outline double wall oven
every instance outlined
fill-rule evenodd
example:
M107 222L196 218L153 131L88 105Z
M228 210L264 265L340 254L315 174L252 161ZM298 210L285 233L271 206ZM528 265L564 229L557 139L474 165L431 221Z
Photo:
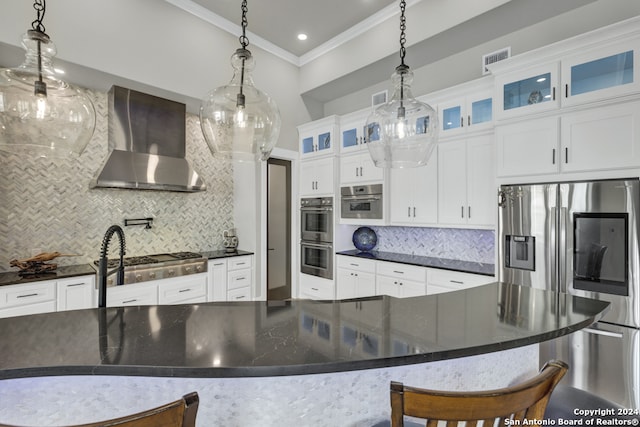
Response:
M301 199L301 241L300 245L301 259L301 272L307 274L313 275L328 279L333 279L333 226L334 220L333 201L333 197L320 197L318 198L305 198Z

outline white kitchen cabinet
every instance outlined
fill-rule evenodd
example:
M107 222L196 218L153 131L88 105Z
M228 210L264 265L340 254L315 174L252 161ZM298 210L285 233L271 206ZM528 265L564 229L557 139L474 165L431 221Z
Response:
M317 276L301 273L299 277L300 278L299 285L299 298L303 299L324 300L335 300L336 288L334 280L322 278Z
M158 281L149 281L134 284L108 287L107 290L107 306L110 307L129 306L148 305L158 305ZM164 279L167 280L174 280L172 279Z
M252 263L253 255L231 257L227 263L227 301L234 301L240 299L252 300L253 274ZM241 294L243 298L238 298Z
M340 157L340 181L341 185L349 185L371 183L382 183L384 178L384 168L379 168L375 166L368 151L363 153L344 155Z
M226 301L227 295L227 259L213 259L208 261L207 296L208 301Z
M415 266L398 263L383 261L376 261L376 293L379 295L386 295L401 298L426 295L426 290L427 270L425 267Z
M57 302L56 309L59 311L92 308L97 306L95 292L95 275L83 276L57 280L57 292L56 296Z
M561 156L560 168L561 172L573 172L636 167L640 166L640 102L628 102L571 113L563 114L561 118L560 150Z
M442 225L457 225L489 227L495 227L495 184L492 134L476 136L462 140L448 141L438 145L438 222Z
M553 110L559 108L559 98L557 92L559 77L559 61L550 61L539 65L530 66L503 74L497 75L495 79L496 91L495 108L496 119L506 119L524 115L538 113Z
M588 50L576 50L577 54L563 58L561 62L562 94L561 104L564 107L623 96L640 90L640 48L640 38L635 38L618 42L607 46Z
M640 167L640 102L626 102L581 111L571 112L556 116L498 126L496 129L497 173L499 177L506 177L555 174Z
M328 158L317 159L300 162L299 187L299 192L300 196L310 196L333 195L335 191L334 182L334 165L335 161L333 157L326 157Z
M486 89L443 101L438 103L439 125L439 138L458 136L474 130L483 130L491 128L493 124L493 106L492 89Z
M252 300L253 276L253 255L242 255L233 257L209 260L208 264L207 291L207 301L223 301Z
M429 268L427 272L427 286L426 290L429 295L460 290L495 282L496 280L495 276L490 276L447 270Z
M390 224L395 225L436 225L438 220L438 156L436 147L426 166L414 168L390 169Z
M334 153L335 138L338 133L338 116L331 116L299 126L298 128L300 144L300 153L301 159L329 155Z
M364 132L364 128L369 110L364 111L359 111L345 115L340 117L340 153L345 154L368 150L368 149Z
M178 277L170 280L169 284L167 280L158 281L158 304L176 304L199 303L207 301L207 273L200 274L196 274Z
M347 299L371 296L376 295L376 261L341 255L336 255L337 269L336 299Z
M56 280L51 281L43 281L24 284L10 285L0 287L0 318L51 312L56 312Z
M560 156L559 149L559 128L558 119L556 116L497 126L495 130L496 148L496 172L498 177L503 177L553 174L559 171Z

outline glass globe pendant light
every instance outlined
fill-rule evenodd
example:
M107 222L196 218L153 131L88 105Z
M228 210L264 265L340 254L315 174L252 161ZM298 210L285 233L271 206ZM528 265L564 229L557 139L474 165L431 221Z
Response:
M437 143L437 112L430 106L413 98L410 87L414 75L404 61L406 51L405 46L406 38L405 34L406 24L405 14L406 4L405 0L400 0L401 15L400 20L400 52L401 64L397 66L392 77L394 89L391 99L374 110L368 117L365 127L367 135L367 144L371 158L377 167L394 168L416 167L426 165Z
M246 36L247 18L247 1L243 0L242 5L242 35L239 39L242 48L237 49L231 58L234 74L230 83L211 91L205 96L200 109L200 120L203 133L206 141L214 156L240 161L267 160L277 141L280 129L281 119L276 103L265 93L255 87L251 75L255 62L247 47L249 42Z
M91 138L95 127L95 110L90 99L73 87L59 78L54 70L52 60L57 50L46 33L42 22L46 7L45 0L36 0L33 6L37 13L37 19L33 21L32 27L23 37L23 47L26 51L25 62L16 68L0 69L0 150L36 157L66 157L72 154L80 155Z

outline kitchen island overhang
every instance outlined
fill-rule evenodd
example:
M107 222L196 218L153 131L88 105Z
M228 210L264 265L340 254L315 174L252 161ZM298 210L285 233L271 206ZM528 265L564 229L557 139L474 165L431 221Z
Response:
M261 377L319 374L409 365L478 355L530 345L562 336L586 327L600 319L607 310L608 303L575 296L504 283L494 283L474 288L443 294L402 299L385 296L343 301L321 301L299 300L280 302L211 303L187 305L125 307L82 310L0 319L0 379L43 376L98 375L199 378Z

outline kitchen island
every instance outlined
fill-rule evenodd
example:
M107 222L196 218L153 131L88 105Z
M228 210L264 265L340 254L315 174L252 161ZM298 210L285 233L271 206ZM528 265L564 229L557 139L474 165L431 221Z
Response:
M390 379L424 387L458 389L497 388L538 370L537 343L571 333L601 319L608 303L561 294L559 303L552 292L498 283L437 295L400 299L385 296L346 301L311 301L226 303L93 309L0 319L0 422L45 425L90 421L144 409L196 389L201 395L199 425L249 426L254 425L367 426L389 414L388 389ZM80 399L79 410L66 419L55 407Z

